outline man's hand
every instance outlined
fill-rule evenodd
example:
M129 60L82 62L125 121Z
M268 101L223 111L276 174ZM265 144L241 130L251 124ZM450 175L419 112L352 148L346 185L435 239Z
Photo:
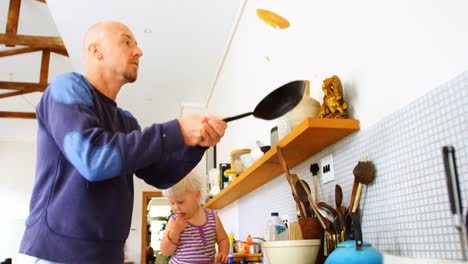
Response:
M207 147L216 145L224 135L227 127L227 123L221 119L215 116L210 115L208 116L207 117L207 124L203 130L202 131L202 138L199 144L201 146Z
M224 121L217 117L211 115L207 116L197 115L192 115L184 117L178 119L185 145L195 146L197 145L205 147L213 146L217 144L224 135L227 125Z

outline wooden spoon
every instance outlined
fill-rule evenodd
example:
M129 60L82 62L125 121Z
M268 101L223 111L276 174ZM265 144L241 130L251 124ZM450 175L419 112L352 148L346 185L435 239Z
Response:
M343 197L343 194L342 189L340 185L336 184L335 189L335 199L336 211L340 213L342 216L346 215L346 208L342 206L341 205Z
M298 185L296 186L299 188L296 188L298 193L301 194L298 196L306 196L309 201L316 216L321 226L324 230L328 230L328 225L326 225L324 220L321 215L317 206L313 200L309 190L308 189L305 182L301 180L297 181Z
M277 145L276 144L278 158L283 169L286 173L286 177L292 191L293 197L300 212L301 217L306 217L306 212L305 208L303 204L300 200L297 193L295 186L295 182L292 178L290 173L281 148Z
M311 205L307 197L305 192L301 192L300 189L302 187L298 181L303 181L305 185L309 192L311 191L311 190L308 184L304 180L300 180L296 174L292 174L291 176L296 183L295 184L295 185L299 200L301 201L305 208L306 217L310 217L314 215L314 213ZM296 182L294 178L298 178L297 179Z
M351 212L353 208L356 195L357 190L359 183L355 176L354 178L350 200L349 207L348 205L347 211L350 212Z

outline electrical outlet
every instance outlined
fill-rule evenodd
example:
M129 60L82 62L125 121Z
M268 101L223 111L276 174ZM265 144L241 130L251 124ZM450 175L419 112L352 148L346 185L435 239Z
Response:
M320 166L320 170L322 182L322 184L329 182L334 180L334 175L333 158L332 154L330 154L321 159Z
M283 215L280 217L285 225L289 228L289 219L288 215Z

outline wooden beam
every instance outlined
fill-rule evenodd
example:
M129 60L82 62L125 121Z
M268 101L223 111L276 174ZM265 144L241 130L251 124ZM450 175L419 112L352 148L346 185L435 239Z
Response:
M36 0L36 1L46 4L46 0Z
M20 48L8 50L0 51L0 57L5 57L10 56L17 55L21 54L34 52L42 50L41 48L33 47L27 47L25 48Z
M17 82L1 82L0 80L0 89L17 90L22 91L41 92L42 92L47 88L48 84L47 83L41 84L43 83L37 83Z
M40 36L22 35L18 35L7 33L5 34L0 34L0 44L11 45L20 45L33 47L37 47L43 49L65 49L64 43L60 37L50 37Z
M21 2L21 0L10 0L8 16L8 18L6 26L6 33L16 35L18 26L19 17ZM14 47L16 45L14 44L7 44L6 46L10 47Z
M31 93L35 91L15 91L17 92L1 93L0 95L0 99L3 98L11 97L21 95Z
M40 78L39 83L43 84L47 84L48 80L49 67L50 57L50 50L46 50L48 49L44 50L43 49L42 56L40 72Z
M36 113L32 112L14 112L0 111L0 118L15 118L32 119L36 119Z
M62 49L50 49L50 51L64 56L69 57L69 55L66 49L64 48Z

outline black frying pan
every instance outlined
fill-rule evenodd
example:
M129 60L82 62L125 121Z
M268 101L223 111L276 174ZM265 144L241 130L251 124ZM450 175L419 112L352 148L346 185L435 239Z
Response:
M301 100L303 96L306 82L302 80L296 80L283 85L273 91L260 101L260 103L255 107L254 111L222 119L226 122L236 120L253 114L254 117L266 120L272 120L277 118L285 114L294 108Z

